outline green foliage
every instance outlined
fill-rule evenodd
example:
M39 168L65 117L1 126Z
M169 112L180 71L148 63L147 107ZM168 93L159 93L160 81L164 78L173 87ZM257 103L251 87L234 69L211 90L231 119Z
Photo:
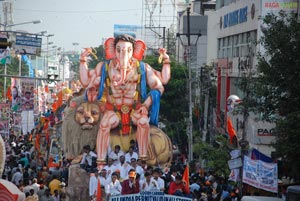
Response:
M202 159L206 160L207 164L206 167L210 169L212 169L219 175L229 176L230 171L228 167L227 161L230 160L230 153L229 155L230 150L228 146L227 147L228 141L226 138L219 134L216 138L214 145L210 145L210 144L204 142L200 142L194 145L194 152L198 153L201 158Z
M262 37L260 42L264 47L266 51L265 54L258 57L259 60L258 67L260 74L257 87L259 96L263 97L260 101L261 108L265 115L265 118L269 119L276 115L285 116L290 113L295 111L299 111L300 107L300 96L299 92L300 88L300 55L299 57L300 49L300 25L294 16L288 16L281 12L279 16L271 15L267 15L264 19L264 23L267 28L263 30L264 36Z
M282 158L284 166L288 168L290 176L297 177L299 178L300 174L299 175L300 162L299 158L300 154L300 142L299 138L300 132L300 112L296 111L287 115L284 119L279 120L277 123L277 141L275 145L276 150L277 152Z
M278 157L281 157L287 167L298 176L300 176L299 171L300 165L299 161L300 139L300 92L299 94L300 86L300 24L296 22L296 17L293 15L287 15L282 12L278 16L272 15L267 15L264 19L265 30L263 29L264 36L260 39L260 44L264 46L265 50L265 54L260 54L258 58L258 67L259 75L257 83L257 92L258 97L261 97L258 102L259 108L263 114L265 119L276 121L277 137L277 141L275 145Z
M19 59L16 57L12 57L12 61L11 64L7 64L7 75L12 75L19 76ZM21 68L22 76L29 76L29 67L22 62L21 64ZM4 77L1 76L0 79L0 96L3 97L4 85ZM0 74L4 74L4 69L5 65L4 64L0 64ZM6 86L7 87L9 87L11 82L11 81L10 77L7 77Z
M88 66L90 66L88 67L94 69L96 66L100 61L104 61L104 50L103 45L99 45L101 46L95 47L93 48L93 52L96 56L95 58L95 56L91 54L90 57L92 60L90 61Z

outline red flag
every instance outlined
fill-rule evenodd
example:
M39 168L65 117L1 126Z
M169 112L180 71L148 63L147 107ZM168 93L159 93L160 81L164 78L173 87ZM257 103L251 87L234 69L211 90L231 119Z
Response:
M11 88L10 85L7 89L6 95L7 99L9 99L11 102L12 98Z
M100 180L98 177L98 181L97 190L96 201L102 201L101 188Z
M231 119L228 117L227 120L227 128L230 139L230 144L234 143L233 142L233 138L236 137L236 132L234 128L233 127Z
M187 165L184 171L182 179L185 183L185 186L187 194L190 194L190 190L189 175L189 169L188 165Z

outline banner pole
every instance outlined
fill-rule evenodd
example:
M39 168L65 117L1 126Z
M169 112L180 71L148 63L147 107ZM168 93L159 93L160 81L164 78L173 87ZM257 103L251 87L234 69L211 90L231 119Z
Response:
M3 93L4 97L5 103L6 101L6 97L7 99L6 95L7 89L6 90L7 79L8 78L4 77L4 95ZM4 73L6 76L7 72L7 65L5 61L5 66Z

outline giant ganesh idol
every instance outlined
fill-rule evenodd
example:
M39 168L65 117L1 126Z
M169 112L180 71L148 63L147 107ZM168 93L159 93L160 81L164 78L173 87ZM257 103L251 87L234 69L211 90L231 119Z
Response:
M155 70L148 64L141 62L145 52L146 46L143 41L135 39L128 35L120 35L115 38L110 38L105 41L105 55L107 61L98 63L94 69L88 70L87 58L93 51L87 47L80 57L80 78L82 85L86 88L85 97L88 102L102 101L104 104L102 108L103 115L100 121L97 137L96 146L98 168L102 168L105 162L109 146L120 143L123 151L127 151L125 145L122 145L122 140L129 136L135 136L139 149L139 158L147 161L161 153L154 153L158 147L153 144L166 142L166 145L161 144L159 149L166 149L168 159L164 159L166 163L171 157L172 148L169 138L164 134L159 136L164 138L161 140L151 133L160 132L158 128L152 128L152 125L157 126L160 103L160 98L164 91L164 86L170 79L170 60L164 48L159 49L160 56L159 59L163 64L161 72ZM112 129L117 129L120 141L116 142L111 134ZM147 86L151 91L147 92ZM133 129L136 133L133 135Z

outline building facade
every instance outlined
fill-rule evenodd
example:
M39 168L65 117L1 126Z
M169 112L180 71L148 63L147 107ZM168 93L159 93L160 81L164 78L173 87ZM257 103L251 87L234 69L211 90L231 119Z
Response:
M226 133L227 118L229 115L232 120L233 125L237 132L238 139L248 141L250 146L259 150L270 157L273 150L271 145L275 140L273 133L275 125L271 123L261 120L258 115L252 113L246 118L242 115L228 113L227 108L227 100L228 96L234 94L238 96L242 99L246 96L245 92L238 87L237 82L246 76L256 76L257 70L257 61L256 57L259 52L264 53L264 48L256 44L262 35L261 28L263 27L262 20L266 14L272 12L276 14L281 10L289 12L297 11L297 0L291 0L290 1L284 0L217 0L216 19L218 20L214 23L218 26L217 33L217 59L214 60L217 79L217 99L215 125L219 133Z

